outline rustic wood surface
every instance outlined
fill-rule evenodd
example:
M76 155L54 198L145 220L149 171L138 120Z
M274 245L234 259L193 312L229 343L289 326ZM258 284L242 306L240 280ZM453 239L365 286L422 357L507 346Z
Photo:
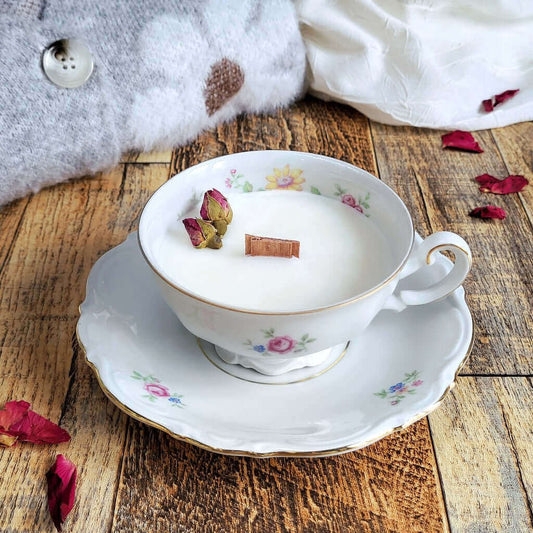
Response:
M71 442L55 446L21 445L0 450L0 532L53 532L46 504L45 474L57 453L64 453L78 465L79 479L76 504L63 530L75 532L399 532L517 532L533 530L532 373L533 187L517 195L498 197L481 194L472 178L486 172L499 176L520 173L533 180L533 124L527 123L475 134L486 152L471 154L441 149L439 131L374 124L351 108L310 98L272 116L246 116L207 132L191 144L171 152L125 154L120 164L111 172L53 187L0 208L0 405L12 399L27 399L35 410L57 422L72 434ZM362 167L391 185L408 205L420 234L446 229L462 234L472 246L476 264L465 285L477 332L472 355L444 403L427 419L361 450L341 456L318 459L257 459L220 456L175 440L126 416L106 399L75 340L75 327L88 273L98 257L125 239L137 226L140 210L151 193L166 179L190 165L225 153L263 149L303 150L335 157ZM473 207L490 202L503 207L509 212L505 221L480 221L466 216Z

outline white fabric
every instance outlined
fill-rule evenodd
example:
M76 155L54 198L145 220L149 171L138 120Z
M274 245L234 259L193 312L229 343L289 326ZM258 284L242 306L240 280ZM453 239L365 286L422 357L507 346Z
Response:
M434 128L471 130L497 127L533 119L533 0L296 0L300 23L307 50L310 90L317 96L350 104L374 120L389 124L407 124ZM496 107L492 113L483 112L481 101L509 89L521 89L514 98Z

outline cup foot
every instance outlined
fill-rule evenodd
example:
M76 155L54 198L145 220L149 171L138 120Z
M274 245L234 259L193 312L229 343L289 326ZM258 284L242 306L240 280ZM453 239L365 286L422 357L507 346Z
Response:
M270 384L289 384L307 380L319 376L337 364L345 354L349 343L343 344L318 352L284 362L273 364L264 364L260 360L258 365L255 360L251 361L247 357L227 351L204 340L199 339L198 342L203 353L213 364L226 373L243 380L257 383Z

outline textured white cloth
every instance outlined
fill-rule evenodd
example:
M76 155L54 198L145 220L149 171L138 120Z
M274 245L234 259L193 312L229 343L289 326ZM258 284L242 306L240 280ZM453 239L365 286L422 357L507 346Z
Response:
M407 124L434 128L471 130L497 127L533 119L533 2L529 0L340 0L297 0L296 4L307 53L310 89L316 96L349 104L374 120L389 124ZM509 89L521 89L516 96L487 113L482 109L481 101Z
M60 0L0 0L0 205L16 198L67 178L90 174L114 165L123 151L170 147L188 142L203 130L244 112L267 112L291 102L303 93L305 73L305 53L294 8L289 0ZM61 88L49 82L41 67L41 56L48 45L63 38L82 39L94 56L94 72L85 85L72 89Z

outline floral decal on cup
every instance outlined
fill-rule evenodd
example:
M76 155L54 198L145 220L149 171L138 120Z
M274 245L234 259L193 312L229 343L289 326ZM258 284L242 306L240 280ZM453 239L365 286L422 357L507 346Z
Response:
M273 170L273 174L266 177L267 183L264 189L271 190L276 189L302 191L303 190L302 185L306 180L300 176L304 172L300 169L292 168L287 163L282 169L274 168Z
M174 394L176 393L171 394L169 389L164 385L162 385L160 380L152 375L143 376L142 374L136 371L133 371L130 377L133 379L138 380L143 382L143 389L146 393L141 396L153 402L161 400L166 400L174 407L183 408L185 404L182 401L182 395Z
M238 173L236 169L230 169L230 177L225 179L225 186L230 189L240 189L244 192L253 192L253 185L248 181L243 182L244 178L243 174Z
M420 372L416 370L405 374L405 379L391 386L387 389L383 389L379 392L373 394L384 399L389 399L391 405L398 405L408 394L416 394L418 387L423 384L423 380L419 379Z
M365 213L365 209L370 209L369 201L370 197L370 193L368 193L363 197L359 196L357 199L345 189L339 185L335 183L335 190L333 194L340 199L342 203L354 209L360 213L364 214L368 217L369 215ZM311 186L310 191L312 194L322 195L321 191L315 186Z
M243 344L249 347L249 349L259 353L267 355L272 354L278 354L299 353L307 351L307 345L315 341L315 338L310 338L309 334L305 334L298 340L295 339L287 335L276 335L273 327L262 331L264 336L264 342L256 343L249 339Z
M282 169L276 168L273 169L273 174L266 177L267 183L265 188L256 188L255 191L276 190L287 190L304 191L303 185L306 180L302 177L303 171L295 168L291 169L288 163ZM369 215L364 211L370 208L370 192L365 195L356 197L338 184L334 185L333 197L337 197L341 202L368 217ZM230 169L230 176L224 180L226 188L231 189L242 190L242 192L254 192L254 185L244 178L244 175L238 172L237 169ZM313 194L322 195L321 190L315 186L307 186L305 190Z

